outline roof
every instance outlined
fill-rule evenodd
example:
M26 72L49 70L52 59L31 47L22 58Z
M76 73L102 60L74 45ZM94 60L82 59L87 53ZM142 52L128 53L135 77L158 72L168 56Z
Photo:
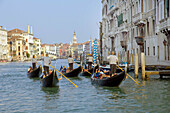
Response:
M39 40L41 39L37 38L33 37L34 40Z
M15 33L16 33L20 34L24 32L24 31L16 28L16 29L11 30L7 32L8 36L10 36Z

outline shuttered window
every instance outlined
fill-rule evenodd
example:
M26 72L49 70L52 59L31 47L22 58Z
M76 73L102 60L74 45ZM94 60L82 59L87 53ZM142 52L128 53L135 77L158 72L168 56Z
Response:
M121 13L118 17L118 27L120 27L120 26L123 22L123 13Z
M166 9L169 9L169 0L166 0Z

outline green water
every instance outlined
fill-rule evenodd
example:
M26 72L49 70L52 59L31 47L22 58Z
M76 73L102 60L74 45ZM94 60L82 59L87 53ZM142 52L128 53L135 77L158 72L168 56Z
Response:
M141 113L145 112L152 113L165 113L170 112L169 104L170 100L170 79L166 78L167 79L159 79L159 76L154 75L149 78L151 79L147 81L143 81L139 77L139 83L143 86L141 87L136 84L129 78L122 82L122 84L118 87L98 87L91 84L90 78L80 76L77 78L70 78L79 88L75 88L69 81L67 81L64 77L60 82L58 87L48 88L41 88L40 79L31 79L27 78L26 72L28 68L31 64L31 62L24 63L1 63L0 66L0 113L20 112L39 113L39 112L44 113L59 113L63 112L84 113L94 113L94 112L98 113L102 112L115 113L134 113L138 112ZM66 60L57 60L57 69L59 69L61 65L60 64L66 65L67 64ZM55 62L51 63L54 67ZM133 73L128 73L133 76Z

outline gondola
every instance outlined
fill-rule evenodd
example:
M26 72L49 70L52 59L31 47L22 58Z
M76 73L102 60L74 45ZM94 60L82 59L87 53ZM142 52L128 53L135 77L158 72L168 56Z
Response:
M54 70L47 76L44 77L44 79L42 75L41 80L41 86L44 87L55 87L59 81L58 78L57 74L56 76L56 71Z
M104 77L100 79L98 78L94 78L94 77L96 73L95 72L91 78L92 85L93 84L101 86L117 87L118 87L125 78L126 76L125 71L122 72L116 75L109 77Z
M34 78L39 77L42 73L42 67L40 65L39 67L35 69L29 73L27 71L27 76L30 78Z
M95 72L97 68L98 70L99 66L98 65L91 69L88 70L88 72L84 70L84 71L80 73L80 76L89 76L89 77L93 74L93 72ZM89 72L91 72L89 73ZM90 73L92 73L90 74Z
M63 74L67 77L78 77L78 74L82 71L82 67L80 66L77 68L72 70L72 71L65 73L63 71Z

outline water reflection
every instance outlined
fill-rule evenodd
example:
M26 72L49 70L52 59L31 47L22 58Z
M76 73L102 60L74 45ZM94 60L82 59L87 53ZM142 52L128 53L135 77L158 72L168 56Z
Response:
M73 80L82 80L82 78L78 77L71 77L68 79Z
M40 80L40 78L38 77L34 78L29 78L33 80L33 82L41 81Z
M57 87L43 87L40 89L48 95L53 95L58 93L59 91L59 86L55 86Z
M97 89L99 94L106 94L106 98L110 99L114 100L112 99L117 100L122 98L126 98L125 94L126 96L126 94L124 90L122 88L118 87L97 87L96 85L96 89Z

